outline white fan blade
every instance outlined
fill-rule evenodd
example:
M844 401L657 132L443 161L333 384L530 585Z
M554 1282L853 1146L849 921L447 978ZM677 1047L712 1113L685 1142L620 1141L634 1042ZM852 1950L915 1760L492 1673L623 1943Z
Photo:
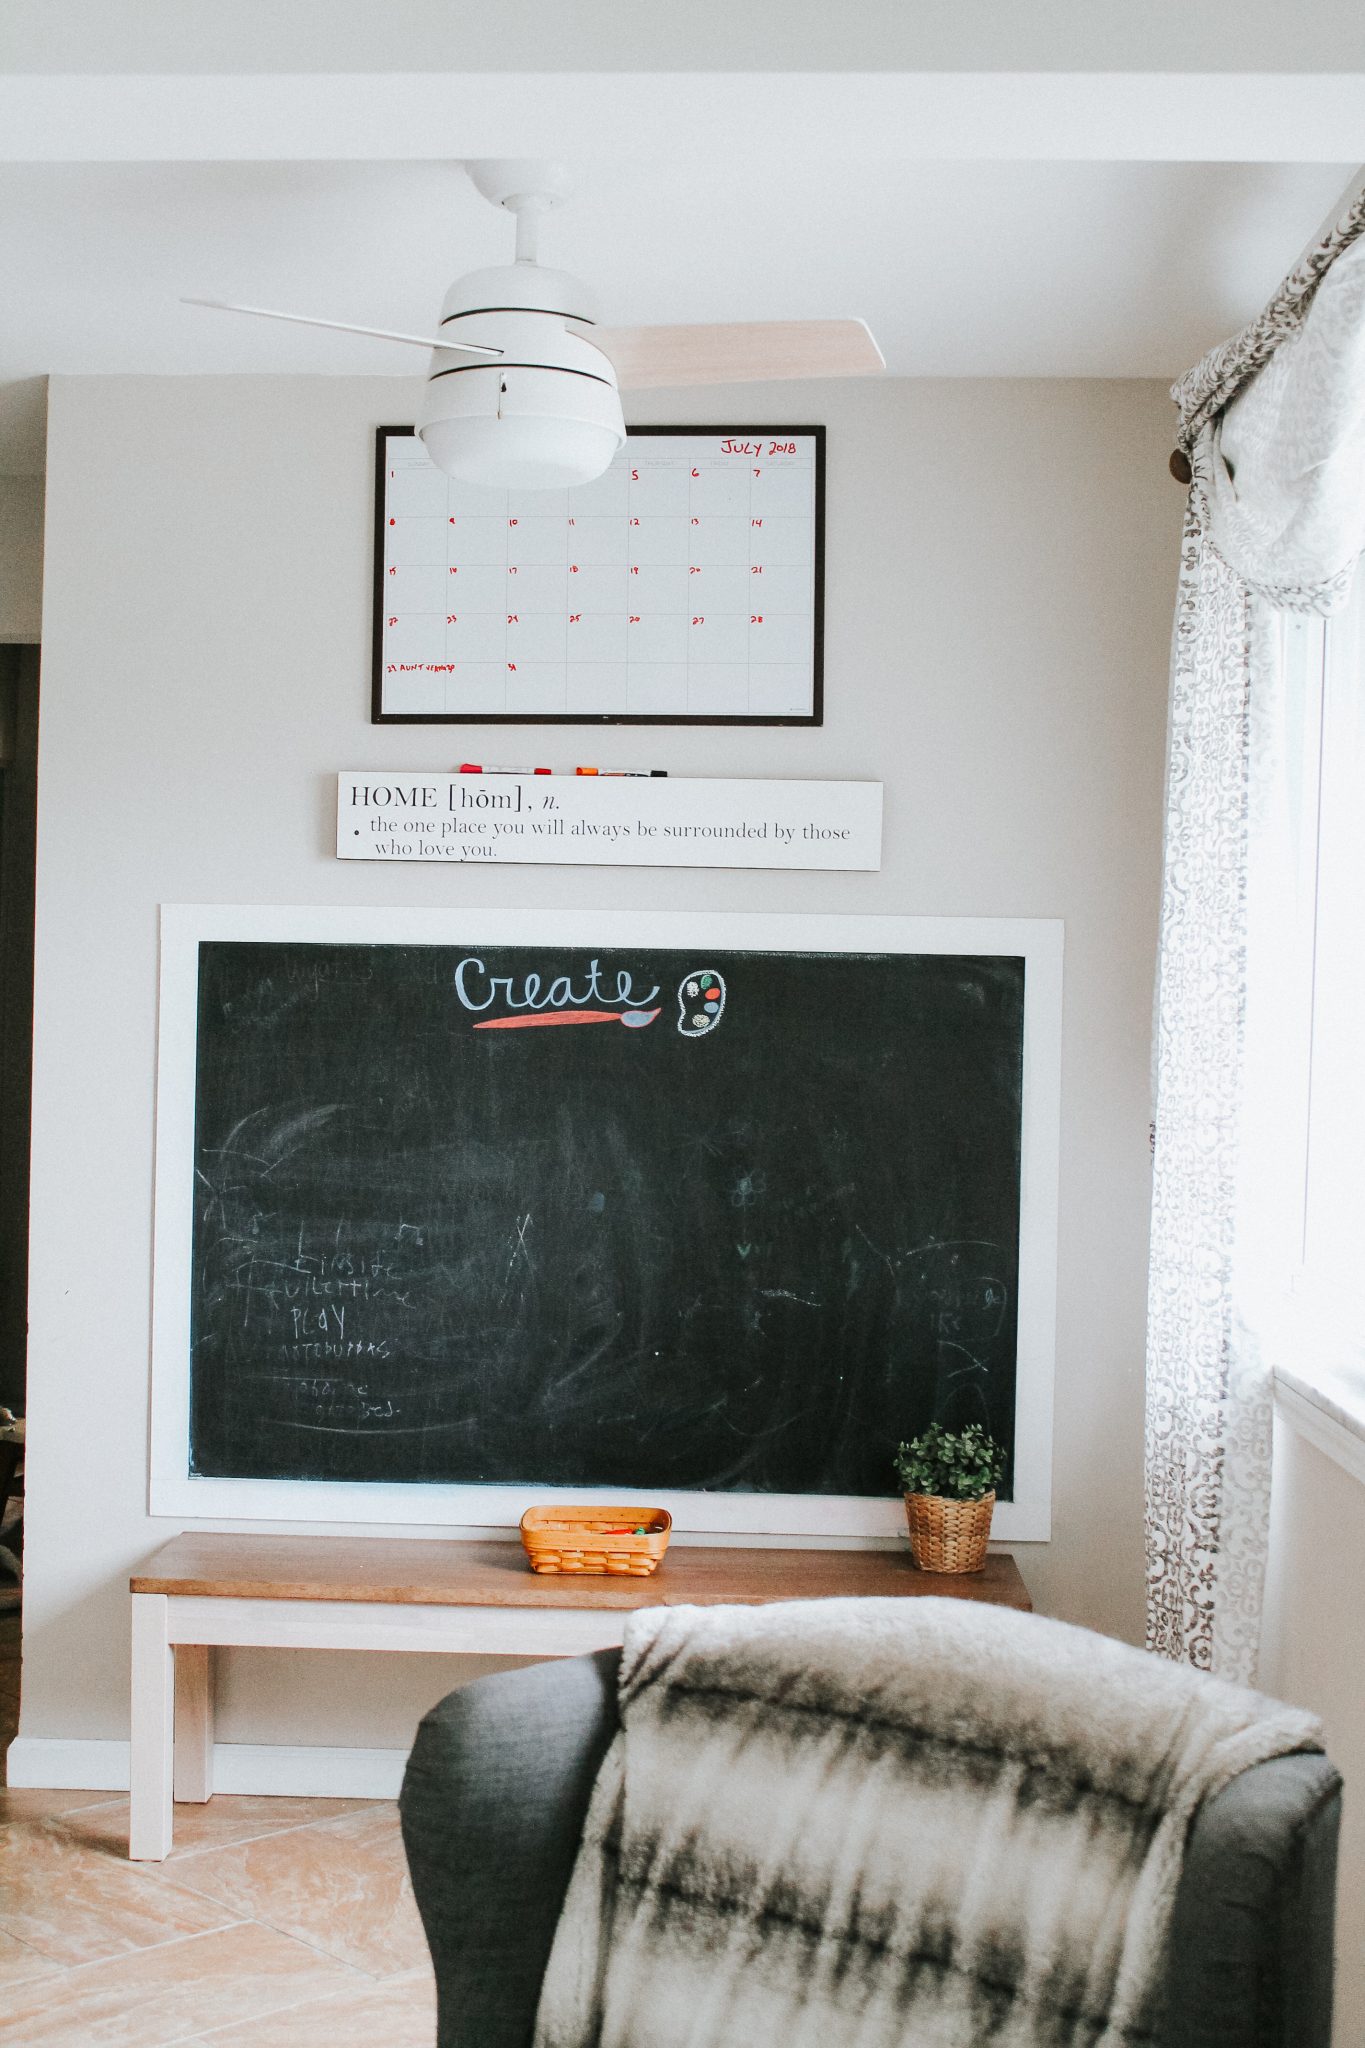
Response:
M865 322L856 319L601 329L584 325L578 331L606 354L615 367L620 387L635 389L804 378L846 377L883 371L885 361Z
M504 351L496 348L367 327L201 297L182 297L181 303L218 310L240 313L340 332L359 335L412 345L428 351L435 349L462 352L492 358L500 357Z

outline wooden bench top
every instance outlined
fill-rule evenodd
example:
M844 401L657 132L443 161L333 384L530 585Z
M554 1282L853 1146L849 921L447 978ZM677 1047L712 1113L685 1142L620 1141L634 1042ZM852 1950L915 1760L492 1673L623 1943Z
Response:
M503 1540L427 1540L254 1536L206 1533L180 1535L160 1548L129 1581L132 1593L180 1596L464 1606L629 1609L659 1605L762 1604L770 1601L847 1596L951 1596L1030 1611L1031 1601L1012 1555L993 1551L981 1575L922 1574L904 1551L780 1549L674 1544L651 1578L537 1575L530 1570L520 1543Z

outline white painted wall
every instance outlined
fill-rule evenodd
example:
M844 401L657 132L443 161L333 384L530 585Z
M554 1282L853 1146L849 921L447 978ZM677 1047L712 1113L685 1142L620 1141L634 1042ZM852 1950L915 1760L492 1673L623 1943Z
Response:
M1169 632L1182 501L1165 472L1170 407L1159 385L1133 382L908 382L652 397L637 418L829 423L827 722L822 731L628 732L611 741L615 755L691 774L882 776L887 784L886 866L878 876L564 871L427 872L338 864L329 851L331 778L339 768L449 766L467 749L456 728L374 729L368 724L372 426L412 416L412 387L390 379L55 379L51 387L40 814L24 1736L120 1738L127 1726L127 1572L168 1530L145 1516L157 904L161 901L568 905L1064 917L1067 929L1054 1542L1022 1555L1039 1606L1131 1637L1141 1630L1140 1443L1148 1168L1148 1050ZM227 1740L399 1747L451 1674L424 1660L236 1654L226 1660L220 1732ZM540 746L559 765L603 747L562 730ZM525 738L483 727L478 747L496 760L526 752Z
M0 474L0 642L35 643L41 636L44 489L42 476Z
M1361 1587L1365 1585L1365 1492L1361 1483L1286 1423L1276 1419L1271 1537L1259 1681L1266 1691L1311 1709L1323 1719L1327 1749L1346 1783L1339 1869L1336 2008L1333 2039L1337 2048L1358 2048L1365 2036L1365 1814L1358 1789L1365 1783L1365 1635L1360 1626Z

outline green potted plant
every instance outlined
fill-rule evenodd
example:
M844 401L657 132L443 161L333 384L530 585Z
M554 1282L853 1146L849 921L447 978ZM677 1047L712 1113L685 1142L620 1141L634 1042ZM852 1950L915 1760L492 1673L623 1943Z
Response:
M925 1572L968 1573L984 1570L996 1488L1006 1469L1007 1454L980 1424L969 1424L955 1432L935 1423L916 1438L899 1446L894 1463L905 1499L910 1541L916 1564Z

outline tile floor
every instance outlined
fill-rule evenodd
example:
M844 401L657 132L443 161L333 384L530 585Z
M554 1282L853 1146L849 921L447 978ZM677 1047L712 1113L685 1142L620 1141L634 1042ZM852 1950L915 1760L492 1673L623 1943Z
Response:
M127 1799L102 1793L0 1790L0 2048L165 2048L194 2042L205 2048L433 2048L436 2003L429 1960L406 1875L395 1807L386 1802L217 1796L205 1806L177 1806L174 1852L161 1866L127 1861ZM0 1763L17 1721L19 1664L18 1615L0 1615Z
M127 1862L127 1799L96 1794L0 1791L0 2045L21 2048L167 2048L184 2042L235 2048L431 2048L435 2031L434 1989L425 1943L407 1881L395 1808L390 1803L218 1796L206 1806L177 1808L175 1850L163 1865L147 1866Z

